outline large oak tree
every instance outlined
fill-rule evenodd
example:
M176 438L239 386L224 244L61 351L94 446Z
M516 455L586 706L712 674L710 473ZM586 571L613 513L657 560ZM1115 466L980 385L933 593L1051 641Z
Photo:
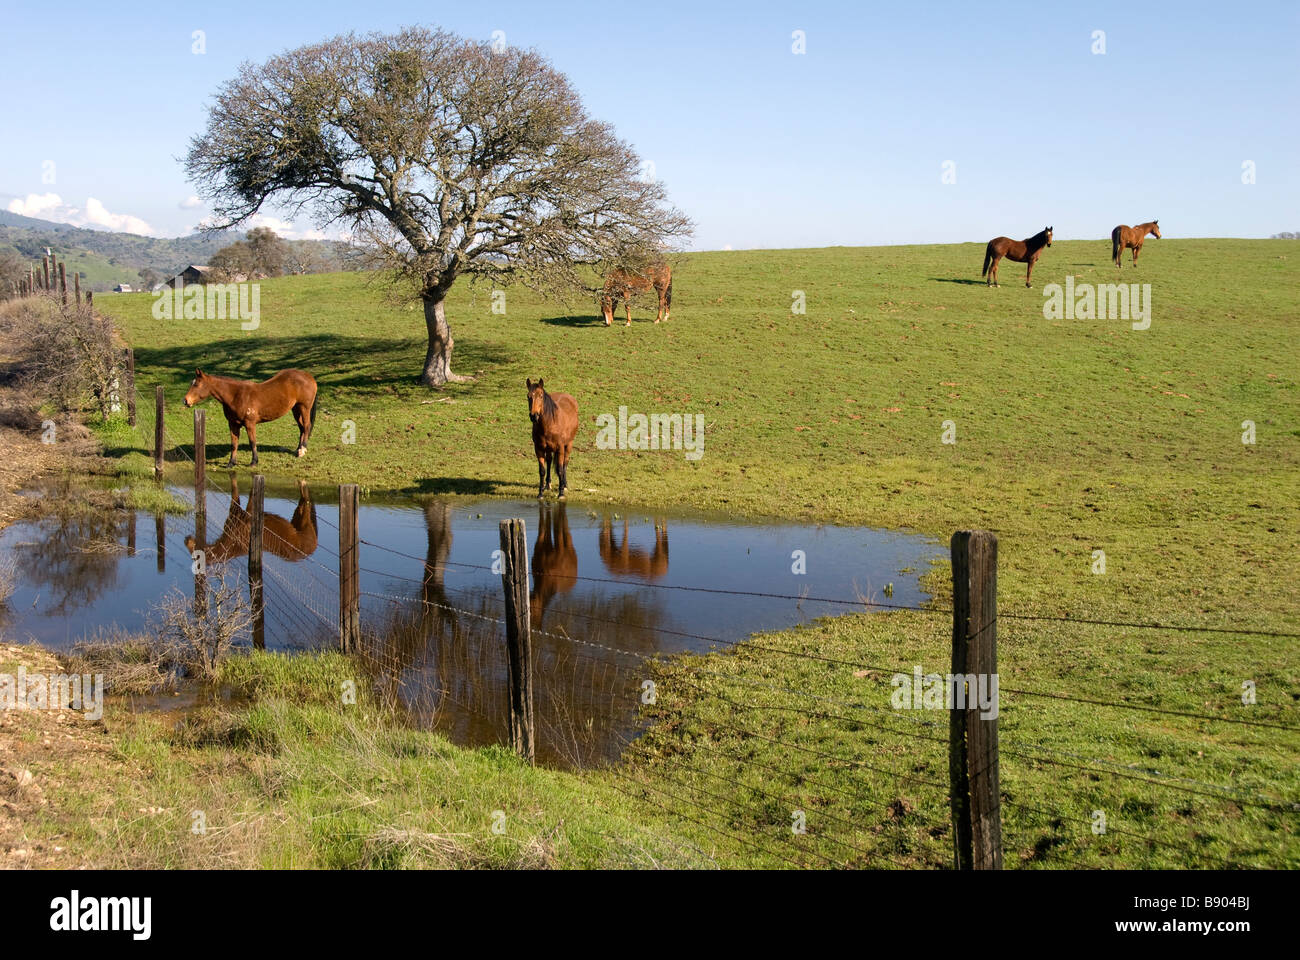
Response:
M322 226L338 223L369 244L422 301L429 343L420 381L435 386L461 379L450 371L453 341L444 310L445 296L460 276L479 276L559 289L583 286L584 265L628 259L629 251L663 250L690 233L690 221L668 204L662 182L643 176L641 159L608 125L590 118L567 78L534 51L495 47L434 29L409 28L391 35L344 36L279 55L260 65L247 64L217 92L204 132L191 141L185 169L215 206L214 228L245 223L269 201L298 213L310 212Z

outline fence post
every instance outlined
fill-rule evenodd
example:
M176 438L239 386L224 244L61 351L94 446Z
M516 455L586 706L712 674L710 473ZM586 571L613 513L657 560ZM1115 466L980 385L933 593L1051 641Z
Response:
M341 484L339 488L339 613L340 647L343 653L357 652L360 648L360 623L359 618L360 604L358 514L358 486L354 484Z
M47 256L42 258L44 279L43 284L43 288L47 293L51 292L50 263L50 257Z
M163 444L164 440L164 389L159 384L156 389L155 450L155 477L162 477L164 466Z
M135 374L135 364L133 348L127 346L126 351L128 423L131 427L136 427L136 397ZM89 290L86 295L89 299Z
M206 456L205 433L205 411L196 407L194 411L195 511L195 532L196 550L204 554L204 566L206 561L206 487L205 466ZM204 616L207 610L206 595L206 573L195 571L195 609L197 615Z
M82 307L82 301L80 287L79 275L80 271L74 271L74 303L79 311ZM66 302L66 291L65 293L65 304Z
M525 527L523 519L500 520L499 529L500 548L504 558L502 581L505 599L505 616L509 671L509 731L511 748L531 764L535 762L530 604Z
M60 294L61 292L61 302L65 307L68 303L65 265L65 262L59 262L58 267Z
M161 513L155 513L156 568L158 573L165 573L165 554L166 550L165 529L165 516Z
M256 649L265 649L264 626L264 606L262 562L264 519L264 475L255 473L252 478L252 491L249 498L248 511L250 518L248 566L253 642Z
M996 588L997 536L985 531L957 531L951 539L953 602L952 691L954 702L950 704L950 790L956 870L1003 868L998 759L996 629ZM981 710L978 692L992 692L992 710Z

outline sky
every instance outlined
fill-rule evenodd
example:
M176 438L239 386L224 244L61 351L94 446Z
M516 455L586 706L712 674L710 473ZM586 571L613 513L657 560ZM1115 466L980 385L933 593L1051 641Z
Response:
M211 96L242 64L346 32L385 32L418 23L537 49L572 80L592 116L610 122L665 182L672 202L697 222L691 248L703 250L984 241L996 235L1027 237L1050 225L1057 240L1107 237L1115 224L1158 219L1165 237L1259 237L1300 228L1299 4L1292 2L957 3L673 2L386 2L77 3L12 5L1 33L3 148L0 152L0 208L62 222L162 236L187 235L207 213L179 160L204 123ZM290 222L272 207L262 222L291 237L318 236L309 217Z

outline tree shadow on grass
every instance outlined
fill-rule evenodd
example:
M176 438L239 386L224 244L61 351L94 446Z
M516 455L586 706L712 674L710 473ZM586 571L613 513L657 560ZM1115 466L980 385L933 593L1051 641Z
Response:
M135 355L137 369L170 371L170 382L188 382L196 368L215 374L257 381L268 379L282 369L302 368L316 377L323 391L340 387L386 394L399 385L411 386L417 384L427 343L421 338L395 339L326 334L278 337L261 335L225 338L203 343L162 347L136 346ZM509 360L503 352L472 341L456 344L452 369L477 369ZM148 379L148 372L138 375Z
M540 322L551 325L574 327L583 327L604 326L604 321L601 315L592 316L566 315L561 316L542 318Z
M480 478L454 477L424 477L418 479L411 489L418 495L445 495L449 494L460 495L493 496L500 495L503 487L513 488L521 485L497 480L487 480Z

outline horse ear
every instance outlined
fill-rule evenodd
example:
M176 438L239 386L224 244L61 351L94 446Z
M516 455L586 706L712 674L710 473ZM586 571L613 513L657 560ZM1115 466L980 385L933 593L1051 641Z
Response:
M526 379L526 386L528 390L532 391L532 382L530 377Z
M540 378L539 379L537 383L537 386L539 389L543 387L544 383L544 379Z
M199 368L195 367L195 373L196 377L200 377L202 376L202 372Z
M1153 224L1158 225L1158 220L1153 220Z

